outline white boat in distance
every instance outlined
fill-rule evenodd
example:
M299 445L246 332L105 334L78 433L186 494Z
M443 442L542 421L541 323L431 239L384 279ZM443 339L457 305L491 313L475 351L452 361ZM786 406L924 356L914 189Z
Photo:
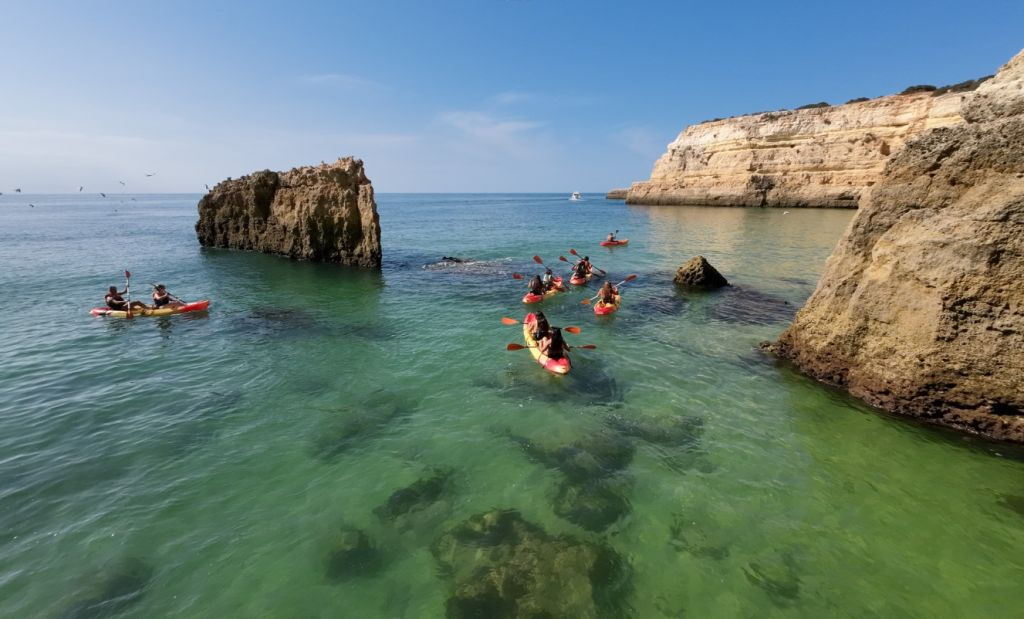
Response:
M580 201L582 200L580 192L573 192L571 195L570 200L573 201Z

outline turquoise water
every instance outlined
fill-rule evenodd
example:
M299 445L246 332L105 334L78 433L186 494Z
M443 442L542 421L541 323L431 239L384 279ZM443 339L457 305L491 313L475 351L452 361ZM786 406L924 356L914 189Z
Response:
M198 247L194 234L196 196L4 196L0 205L0 616L250 617L441 617L454 585L430 551L435 539L470 516L492 508L513 508L548 532L611 547L626 564L629 586L617 590L614 614L642 617L889 617L1019 617L1024 567L1024 460L1019 452L884 416L761 355L756 344L779 334L808 295L852 213L842 211L632 207L592 195L578 205L553 195L379 195L385 262L380 274ZM573 354L574 371L564 379L545 375L525 351L503 350L522 335L499 318L525 314L513 272L532 273L534 252L554 265L573 246L617 280L637 272L618 315L597 321L575 289L544 304L552 323L583 327L570 341L599 347ZM616 497L598 518L580 517L557 507L577 479L521 445L549 453L597 436L624 441L630 458L597 480ZM133 295L159 280L180 297L213 299L209 313L127 321L88 316L126 267L133 271ZM708 295L680 295L670 283L673 268L700 252L732 280L733 289ZM341 578L327 564L342 528L360 528L378 551L375 567ZM444 490L395 520L375 514L396 490L437 474L446 479ZM594 242L617 227L630 247L604 250ZM443 254L473 259L465 265L437 264Z

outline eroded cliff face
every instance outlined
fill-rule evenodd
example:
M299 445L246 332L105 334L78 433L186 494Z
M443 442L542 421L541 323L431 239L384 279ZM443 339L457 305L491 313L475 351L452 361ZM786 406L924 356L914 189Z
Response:
M260 171L235 180L226 180L216 185L198 204L199 218L195 230L202 246L249 250L277 254L292 258L367 267L379 267L381 260L380 229L372 185L365 174L362 161L347 156L334 163L296 168L286 172Z
M1003 440L1024 442L1024 55L1023 51L965 100L961 112L967 123L928 132L909 143L889 161L878 183L869 193L831 257L815 292L772 349L815 377L847 388L852 394L885 409Z
M638 204L791 207L827 207L856 208L865 190L877 182L886 162L909 139L931 129L963 123L959 110L964 93L952 93L935 96L927 92L892 96L837 106L763 113L701 123L686 128L656 162L650 180L632 184L626 202Z

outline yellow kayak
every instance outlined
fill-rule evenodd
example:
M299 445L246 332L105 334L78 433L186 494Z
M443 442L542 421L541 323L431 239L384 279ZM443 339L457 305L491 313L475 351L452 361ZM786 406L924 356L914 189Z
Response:
M163 316L206 310L210 304L210 300L203 300L175 307L165 307L157 309L133 309L131 312L131 317L140 317ZM117 318L129 318L128 312L123 310L114 310L107 308L94 308L89 312L95 316L101 316Z

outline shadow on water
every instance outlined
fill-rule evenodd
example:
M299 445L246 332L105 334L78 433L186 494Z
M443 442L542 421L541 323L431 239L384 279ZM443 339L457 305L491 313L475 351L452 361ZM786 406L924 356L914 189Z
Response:
M766 325L786 323L791 321L799 308L786 300L751 288L739 286L730 286L721 290L704 294L709 295L707 313L709 317L721 321L739 324Z
M324 412L324 418L315 432L311 441L310 451L312 456L324 462L332 462L350 450L364 446L381 434L390 430L403 418L415 412L418 406L418 401L410 397L381 389L376 391L357 403Z
M120 561L100 573L95 583L95 594L73 605L61 615L66 619L96 619L115 616L125 611L140 601L152 579L153 569L149 564L139 558L128 558Z

